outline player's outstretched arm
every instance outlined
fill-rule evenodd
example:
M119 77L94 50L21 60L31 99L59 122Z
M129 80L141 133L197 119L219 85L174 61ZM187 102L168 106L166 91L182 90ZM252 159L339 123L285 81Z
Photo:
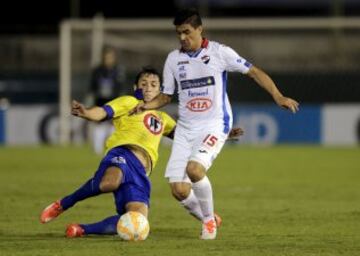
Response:
M160 94L155 97L155 98L148 102L142 102L140 103L134 108L129 112L129 115L136 114L143 112L147 110L157 109L162 107L171 102L171 95L160 93Z
M288 109L294 113L296 113L299 109L299 103L293 99L283 96L276 86L274 82L265 72L258 68L254 66L252 66L247 74L252 78L273 97L274 101L280 106L284 108Z
M87 108L82 104L80 103L75 100L72 101L71 110L71 114L75 116L83 118L88 120L95 121L100 121L106 118L106 112L103 108L95 106L96 107Z

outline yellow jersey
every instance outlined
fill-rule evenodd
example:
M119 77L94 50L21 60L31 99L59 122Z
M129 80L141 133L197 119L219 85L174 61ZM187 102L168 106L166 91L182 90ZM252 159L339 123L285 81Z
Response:
M154 167L158 159L158 149L162 135L167 135L172 132L175 127L176 123L169 115L162 111L152 110L146 111L140 114L129 115L129 111L133 109L136 105L143 101L131 96L121 96L105 104L103 107L107 114L108 119L112 118L112 121L115 129L114 131L107 140L105 149L106 153L112 148L123 145L135 145L144 149L150 157L152 162L152 167Z

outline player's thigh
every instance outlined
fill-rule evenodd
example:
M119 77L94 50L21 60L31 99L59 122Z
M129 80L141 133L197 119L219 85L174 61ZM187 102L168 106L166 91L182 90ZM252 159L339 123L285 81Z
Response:
M109 166L106 170L101 180L100 185L100 190L103 192L108 192L116 190L119 187L123 177L123 175L122 171L119 167L115 166Z
M187 138L185 132L182 130L177 129L173 143L170 157L168 161L165 173L165 177L168 178L170 182L177 181L182 181L188 179L186 173L186 166L192 151L191 147L192 147L191 141Z
M194 142L194 144L189 160L199 163L207 170L210 168L213 162L223 147L227 138L227 134L226 134L221 131L214 130L210 130L207 132L203 132L198 134L197 138Z

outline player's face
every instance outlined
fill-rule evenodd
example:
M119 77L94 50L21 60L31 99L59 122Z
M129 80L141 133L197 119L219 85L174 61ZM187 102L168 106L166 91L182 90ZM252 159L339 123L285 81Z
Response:
M137 85L137 88L142 89L145 103L146 102L150 101L157 96L160 92L160 80L158 76L153 74L148 74L144 73L140 78Z
M116 57L115 52L110 51L106 53L105 52L104 59L104 63L106 67L110 68L114 66L116 62Z
M184 51L194 51L200 48L201 47L202 37L202 26L195 28L192 25L188 24L181 24L183 25L176 26L176 32L180 42L181 46Z

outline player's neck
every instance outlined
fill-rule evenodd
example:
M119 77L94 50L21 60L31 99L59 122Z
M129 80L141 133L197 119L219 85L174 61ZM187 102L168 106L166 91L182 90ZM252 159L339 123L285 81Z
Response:
M204 48L206 48L208 45L208 39L204 38L201 38L201 39L197 41L192 49L191 49L186 52L196 52L201 49Z
M197 51L202 48L202 39L198 41L197 41L193 48L194 49L189 50L194 52Z

